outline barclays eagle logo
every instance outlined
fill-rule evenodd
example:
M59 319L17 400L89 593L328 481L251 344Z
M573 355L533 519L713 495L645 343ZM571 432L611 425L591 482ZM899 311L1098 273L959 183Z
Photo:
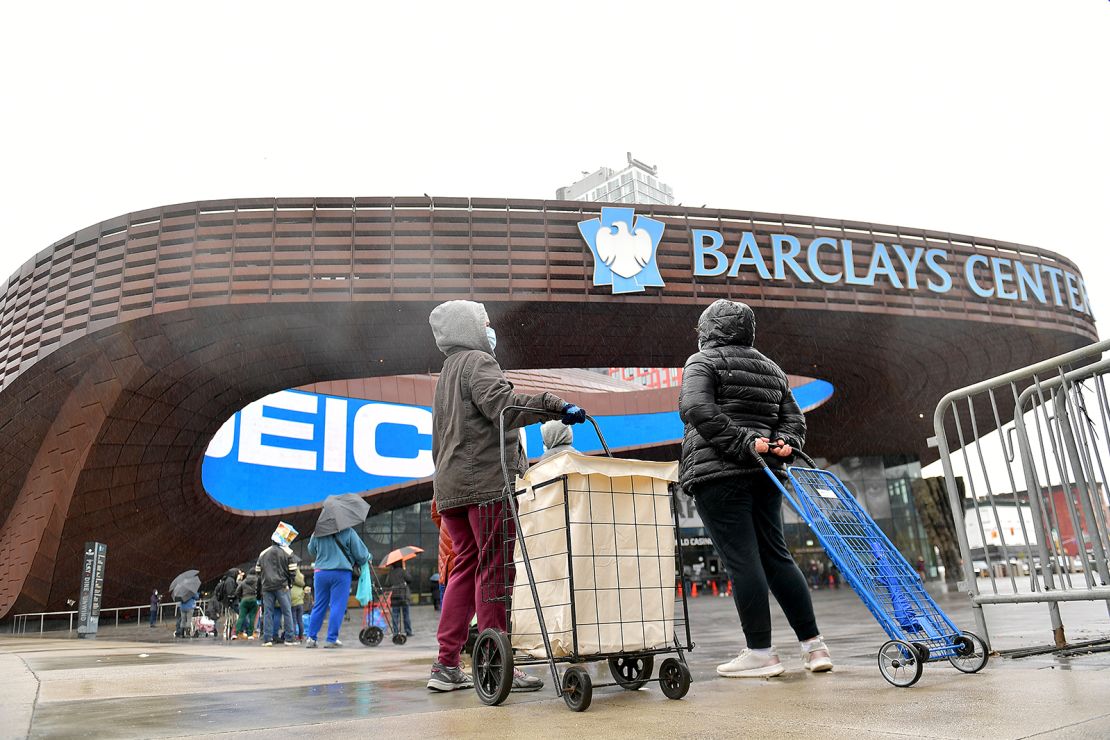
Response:
M594 261L593 281L595 286L611 285L613 294L641 292L647 287L664 287L656 261L656 254L665 226L663 222L644 216L636 216L634 208L602 207L600 217L578 223L578 229L593 253Z

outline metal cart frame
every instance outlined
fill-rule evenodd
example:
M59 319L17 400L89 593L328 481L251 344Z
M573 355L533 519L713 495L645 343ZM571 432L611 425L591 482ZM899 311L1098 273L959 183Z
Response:
M628 652L580 653L578 639L579 620L575 605L573 546L570 531L569 497L576 493L567 489L565 475L531 486L534 491L563 481L563 509L567 528L566 553L570 598L572 649L569 655L555 657L522 527L517 498L522 492L516 490L507 464L505 413L513 411L558 418L555 414L520 406L510 406L503 410L499 420L501 463L506 492L501 499L481 506L502 506L497 515L505 527L501 534L507 551L502 554L506 577L495 592L482 592L483 601L505 603L508 633L490 627L481 631L474 645L472 670L475 688L482 702L488 705L498 705L506 699L512 688L514 667L529 665L547 665L557 692L572 711L584 711L591 704L593 688L617 686L634 691L652 681L658 681L664 694L671 699L680 699L688 692L691 679L684 652L695 648L691 638L685 589L681 589L679 578L682 559L681 539L678 535L678 515L674 483L668 486L669 507L675 536L676 592L681 593L681 616L684 640L680 640L677 627L678 613L674 614L675 628L666 647ZM541 658L514 651L510 638L512 627L512 584L515 571L512 547L519 548L520 560L526 571L546 656ZM582 663L608 661L613 682L595 683ZM587 415L608 457L612 454L596 421ZM655 656L675 655L662 661L657 678L652 678ZM568 666L560 673L560 665Z
M374 566L370 563L369 570L373 583L373 587L378 596L372 599L365 605L363 614L364 624L358 635L360 643L365 646L372 647L379 645L383 641L385 633L380 627L370 624L370 617L374 608L378 609L389 630L393 633L392 642L396 645L404 645L408 638L404 633L399 631L392 621L392 594L386 594Z
M785 471L794 493L753 449L753 455L796 512L809 526L833 562L890 638L880 649L877 658L880 671L885 679L895 687L913 686L921 677L924 663L946 660L963 673L976 673L986 665L989 654L984 641L974 633L960 630L936 603L913 568L852 495L836 475L819 468L810 457L800 450L793 451L810 467L788 466Z

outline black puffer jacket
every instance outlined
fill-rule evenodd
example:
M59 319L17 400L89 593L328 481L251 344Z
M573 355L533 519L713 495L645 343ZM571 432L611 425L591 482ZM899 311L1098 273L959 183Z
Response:
M680 415L685 425L679 481L687 492L695 496L697 486L710 480L758 471L760 467L750 448L757 438L782 439L795 448L802 448L805 440L805 419L790 391L787 377L778 365L754 348L755 320L753 311L745 304L719 299L703 312L698 324L700 351L687 359L679 400ZM765 459L770 465L781 465L781 458L769 454Z

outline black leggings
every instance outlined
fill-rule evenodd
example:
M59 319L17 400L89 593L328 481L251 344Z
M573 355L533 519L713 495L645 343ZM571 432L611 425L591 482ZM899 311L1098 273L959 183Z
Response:
M733 583L733 594L748 647L752 649L771 648L771 624L768 591L774 594L799 640L811 639L819 634L814 614L808 584L786 546L782 522L782 494L762 472L709 481L695 488L695 504Z

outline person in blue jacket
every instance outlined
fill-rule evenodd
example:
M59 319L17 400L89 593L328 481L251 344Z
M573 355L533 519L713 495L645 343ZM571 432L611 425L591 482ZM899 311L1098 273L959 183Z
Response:
M175 634L176 637L188 637L192 632L192 619L198 596L194 593L191 597L181 602L179 606L177 622Z
M308 638L305 644L306 648L316 648L318 636L326 614L328 615L328 629L324 648L340 648L339 633L347 608L352 578L352 569L360 567L369 560L370 554L362 541L351 527L332 534L318 537L314 535L309 539L308 550L315 558L314 569L314 603L309 621Z

